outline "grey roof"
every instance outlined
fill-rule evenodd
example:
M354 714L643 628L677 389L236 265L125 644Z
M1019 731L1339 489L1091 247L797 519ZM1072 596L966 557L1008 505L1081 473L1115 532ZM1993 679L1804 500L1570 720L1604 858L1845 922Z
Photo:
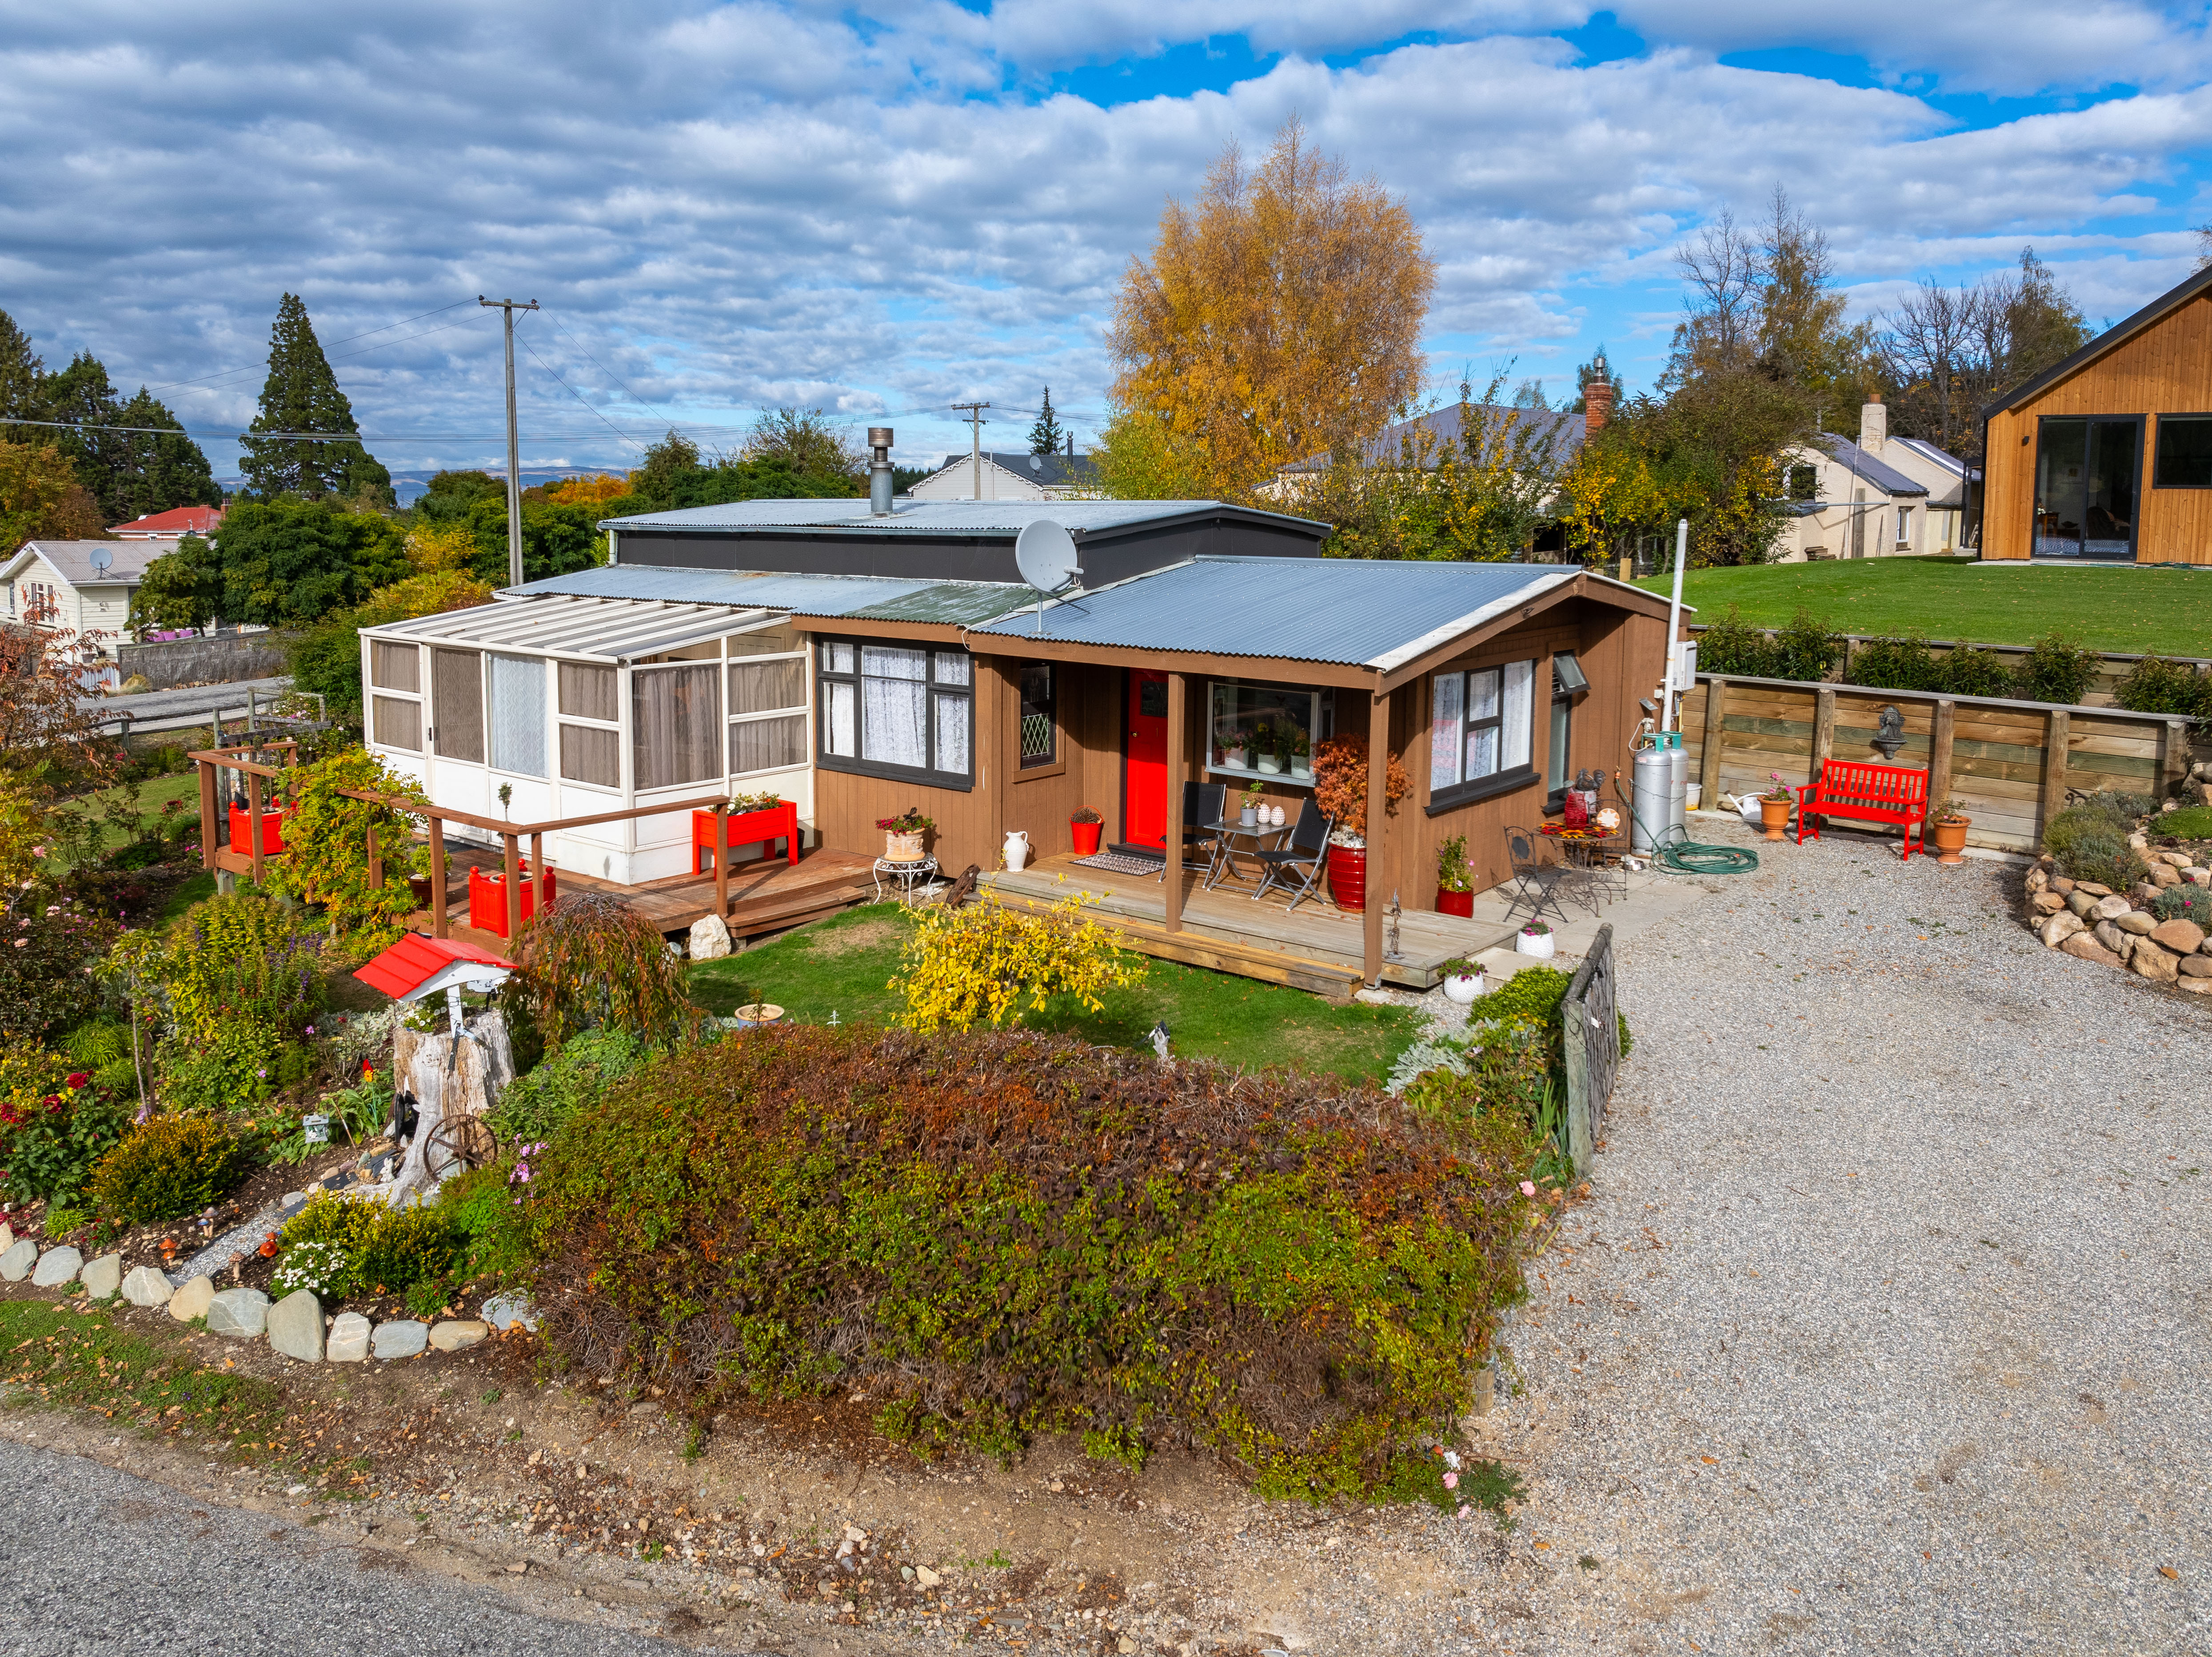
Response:
M1854 476L1892 496L1926 496L1927 487L1874 457L1849 439L1832 434L1820 433L1817 440L1838 463L1850 470Z
M624 563L546 578L504 589L497 595L503 600L562 595L800 611L815 615L843 615L941 585L927 578L823 576L657 566Z
M136 538L125 540L33 540L24 543L20 552L37 552L74 587L137 583L149 562L177 549L177 539ZM96 550L111 554L112 564L104 573L95 572L89 560Z
M944 581L903 596L892 598L860 608L836 612L794 605L794 612L802 615L840 614L849 618L972 625L1003 617L1035 600L1036 592L1024 584Z
M1965 462L1926 440L1912 437L1891 437L1888 442L1906 446L1922 457L1961 478L1965 478L1967 469Z
M1198 518L1228 516L1243 520L1299 525L1327 535L1330 527L1287 515L1255 510L1208 500L1118 501L1082 500L921 502L902 498L888 517L872 517L865 497L801 500L758 500L605 520L599 527L615 530L806 533L896 536L923 534L1012 537L1034 519L1050 518L1077 535Z
M1086 487L1097 478L1096 463L1087 456L1071 456L1057 452L1038 454L1018 450L1014 452L984 452L981 458L1006 471L1027 478L1042 487ZM963 466L972 466L973 453L949 454L932 477Z
M1363 446L1363 460L1370 466L1388 466L1400 460L1406 442L1425 431L1445 447L1461 442L1462 429L1462 405L1455 404L1389 425ZM1554 411L1540 411L1493 405L1475 405L1493 420L1531 423L1538 436L1551 436L1556 459L1563 463L1577 454L1587 433L1584 411L1575 407ZM1282 470L1297 472L1326 471L1332 457L1323 451L1291 463Z
M1985 420L1999 413L2016 409L2042 391L2075 373L2212 288L2212 265L2209 265L2092 340L2063 360L2008 391L1984 406L1981 411Z
M1200 557L1092 594L1078 594L1046 606L1042 635L1064 642L1240 656L1275 657L1388 669L1582 574L1579 568L1522 564ZM1027 636L1038 631L1033 611L974 629L978 633Z

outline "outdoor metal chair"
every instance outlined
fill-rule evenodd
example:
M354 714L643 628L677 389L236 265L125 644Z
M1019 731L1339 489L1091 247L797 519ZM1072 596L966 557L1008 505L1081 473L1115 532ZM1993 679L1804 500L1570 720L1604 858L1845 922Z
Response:
M1182 868L1212 874L1218 852L1218 837L1210 825L1218 823L1225 813L1228 787L1225 783L1183 783ZM1192 850L1202 849L1206 855L1202 862L1191 862ZM1163 884L1170 865L1164 858L1158 878Z
M1252 901L1258 901L1273 887L1279 884L1286 890L1297 886L1285 908L1288 913L1307 897L1317 894L1333 822L1310 796L1303 801L1297 820L1286 844L1274 850L1258 850L1254 855L1265 871Z
M1504 831L1510 865L1516 885L1504 917L1510 920L1523 899L1532 903L1529 920L1538 920L1548 905L1565 924L1570 920L1560 901L1559 888L1572 880L1577 872L1560 863L1547 860L1543 854L1544 839L1528 828L1510 826Z

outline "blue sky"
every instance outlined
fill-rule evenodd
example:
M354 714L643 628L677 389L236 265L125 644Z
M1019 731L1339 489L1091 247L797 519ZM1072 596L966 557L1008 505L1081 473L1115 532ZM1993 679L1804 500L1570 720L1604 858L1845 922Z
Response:
M2190 273L2212 204L2212 68L2205 4L2163 8L2128 0L1881 0L1787 15L1744 0L1650 0L1600 12L1570 0L1133 0L884 3L387 4L302 10L252 0L58 8L1 0L0 299L52 364L91 348L127 391L149 383L197 429L234 430L250 417L277 294L303 293L378 454L398 472L500 459L499 330L476 294L541 299L518 350L527 463L623 466L672 421L710 447L732 447L756 409L790 403L896 426L904 461L966 446L951 402L988 398L1007 416L987 437L1015 447L1045 382L1083 437L1103 417L1113 289L1171 194L1187 195L1227 141L1256 152L1293 113L1331 149L1405 196L1440 265L1426 341L1437 392L1507 362L1559 394L1600 340L1635 387L1656 375L1680 302L1671 250L1724 207L1753 216L1778 182L1827 233L1856 314L1875 315L1924 274L1954 282L2009 265L2032 242L2095 320L2117 319ZM208 442L220 472L235 446Z

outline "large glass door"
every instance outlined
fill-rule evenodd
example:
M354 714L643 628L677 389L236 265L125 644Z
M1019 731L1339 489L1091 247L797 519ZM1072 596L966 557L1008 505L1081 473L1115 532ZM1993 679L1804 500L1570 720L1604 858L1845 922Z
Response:
M2125 562L2135 558L2140 490L2142 417L2045 417L2039 422L2033 556Z

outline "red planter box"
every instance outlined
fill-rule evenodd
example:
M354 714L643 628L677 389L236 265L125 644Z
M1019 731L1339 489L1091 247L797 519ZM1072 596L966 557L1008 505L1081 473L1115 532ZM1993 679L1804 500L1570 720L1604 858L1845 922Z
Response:
M1097 853L1102 838L1103 823L1072 821L1070 825L1074 853L1077 856L1089 856Z
M1439 888L1437 895L1435 906L1437 912L1471 919L1474 893L1471 890L1455 892Z
M726 844L731 850L756 844L772 845L779 838L785 842L787 862L795 866L799 861L799 843L795 802L787 801L767 809L729 815ZM714 812L708 810L692 813L692 842L694 870L697 873L713 872L715 837Z
M1365 882L1368 852L1364 849L1352 849L1332 844L1328 849L1327 862L1330 894L1338 909L1348 911L1364 911Z
M251 814L248 809L234 804L228 809L230 848L242 855L251 855L252 840ZM280 854L287 850L283 838L283 812L280 809L265 807L261 814L262 853L265 856Z
M488 871L471 866L468 885L470 927L507 938L507 907L504 874L500 871ZM521 863L520 916L526 923L532 917L536 907L537 884L529 865L525 862ZM557 868L549 865L546 870L547 900L549 908L557 902Z

